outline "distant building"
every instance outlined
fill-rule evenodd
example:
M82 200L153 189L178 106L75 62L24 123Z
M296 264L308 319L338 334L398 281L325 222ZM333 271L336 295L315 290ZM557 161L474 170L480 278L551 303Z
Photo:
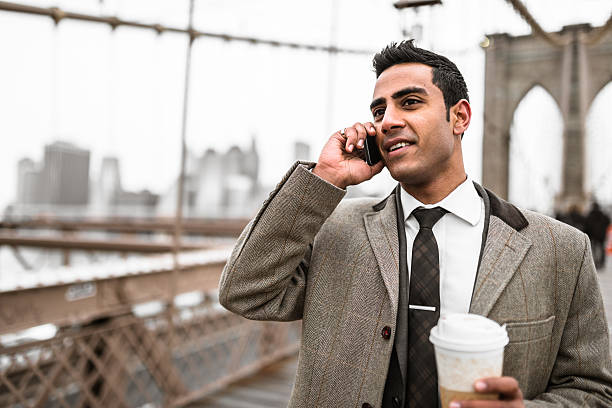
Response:
M79 148L72 144L64 142L56 142L46 146L43 161L40 166L27 157L18 162L17 204L35 205L39 204L52 205L83 206L88 204L89 196L89 165L90 155L89 151Z
M98 192L98 198L104 205L108 205L112 203L117 192L122 190L121 179L120 175L119 162L118 158L114 157L104 157L101 166L98 181L96 185Z
M207 149L200 159L195 164L196 168L190 172L190 185L188 189L191 193L189 202L190 206L189 212L204 216L205 213L212 217L220 216L226 201L224 193L225 173L232 170L236 163L231 163L226 167L225 155L219 153L212 149Z
M89 171L90 151L79 148L72 144L64 142L56 142L45 146L44 164L41 175L41 179L43 184L43 190L44 203L56 205L87 205L89 197Z
M142 190L138 192L128 191L123 189L121 179L119 161L117 157L104 157L102 162L98 180L95 184L93 196L93 210L97 215L114 216L150 216L154 215L160 196L147 190Z
M37 167L37 164L32 160L28 158L23 158L18 163L18 168L17 193L16 202L22 204L33 204L42 202L41 191L41 186L39 185L40 175L40 171Z
M258 181L259 171L259 156L257 151L255 138L253 138L249 149L245 151L236 146L232 146L224 155L210 149L200 158L198 167L193 175L193 180L196 185L194 191L195 196L194 205L190 212L196 216L213 217L233 217L250 216L253 211L252 202L257 199L259 187Z
M262 203L266 193L259 183L259 155L257 151L255 138L253 138L250 147L244 150L237 146L233 146L225 153L218 152L213 149L207 149L200 158L191 156L187 163L185 185L184 216L189 217L251 217ZM176 183L162 198L158 211L162 215L172 214L176 207Z

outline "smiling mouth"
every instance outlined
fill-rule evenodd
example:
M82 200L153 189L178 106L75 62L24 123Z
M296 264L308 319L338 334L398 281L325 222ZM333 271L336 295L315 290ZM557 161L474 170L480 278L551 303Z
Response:
M407 146L413 145L415 143L405 142L401 142L393 145L387 150L390 152L392 152L401 148Z

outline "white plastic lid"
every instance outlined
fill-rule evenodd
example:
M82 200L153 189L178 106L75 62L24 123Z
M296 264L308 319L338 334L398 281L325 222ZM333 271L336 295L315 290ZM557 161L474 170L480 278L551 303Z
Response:
M490 351L503 348L509 341L505 326L501 326L496 322L483 316L474 314L452 313L441 315L437 325L431 331L429 339L436 346L451 350L473 352Z

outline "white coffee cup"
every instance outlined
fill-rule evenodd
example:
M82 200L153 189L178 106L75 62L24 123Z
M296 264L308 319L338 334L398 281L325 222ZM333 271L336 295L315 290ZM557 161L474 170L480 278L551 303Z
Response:
M503 356L504 348L509 340L505 327L483 316L474 314L449 313L441 316L437 324L431 331L429 339L434 345L438 378L438 383L442 408L448 408L449 403L453 400L498 399L498 394L490 394L476 393L473 387L475 381L479 378L501 376L503 367Z

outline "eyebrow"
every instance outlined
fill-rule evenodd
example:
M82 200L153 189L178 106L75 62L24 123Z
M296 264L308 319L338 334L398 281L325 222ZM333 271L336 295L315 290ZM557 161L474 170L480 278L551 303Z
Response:
M406 95L410 94L414 94L429 95L425 88L419 87L408 87L397 91L391 95L391 99L398 99ZM381 97L381 98L374 99L370 105L370 110L379 105L384 104L385 98Z

